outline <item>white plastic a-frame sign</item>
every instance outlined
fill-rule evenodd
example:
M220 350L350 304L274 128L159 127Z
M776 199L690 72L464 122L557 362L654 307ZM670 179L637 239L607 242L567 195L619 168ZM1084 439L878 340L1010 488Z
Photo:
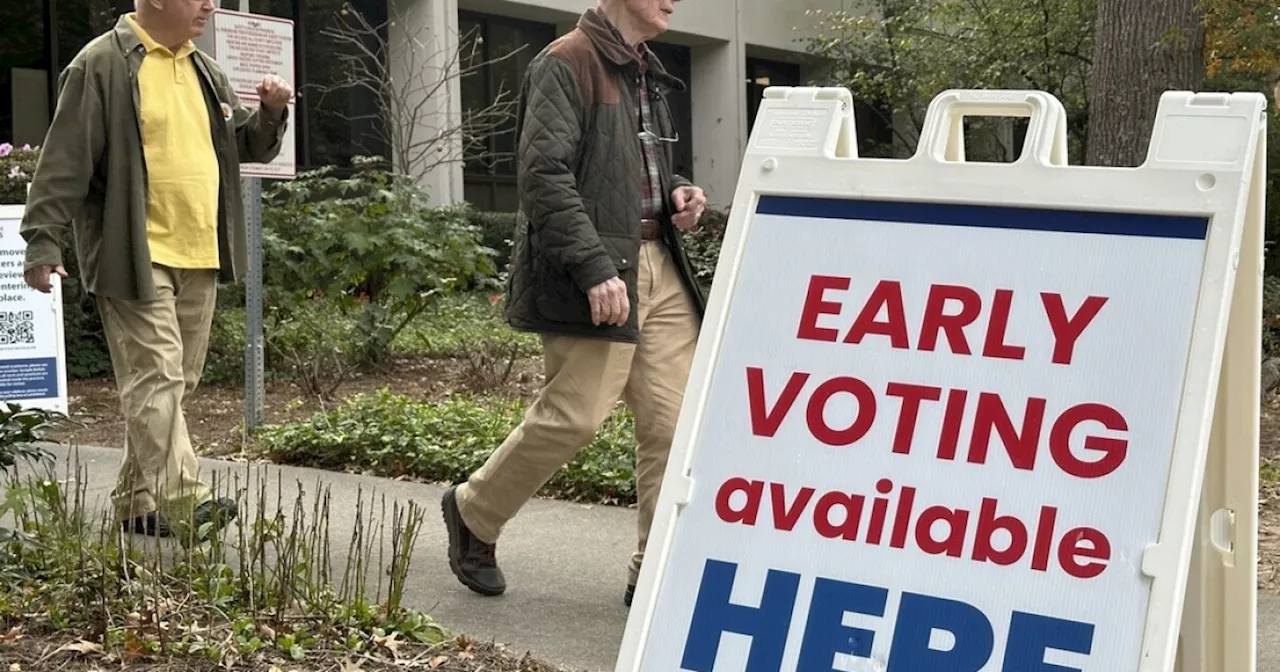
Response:
M916 155L907 160L856 158L851 97L844 89L771 88L766 93L750 140L617 672L998 672L1254 672L1258 387L1266 99L1257 94L1166 93L1161 99L1147 160L1138 169L1068 166L1064 108L1048 93L1018 91L948 91L933 101ZM963 162L964 116L1029 116L1024 152L1012 163Z

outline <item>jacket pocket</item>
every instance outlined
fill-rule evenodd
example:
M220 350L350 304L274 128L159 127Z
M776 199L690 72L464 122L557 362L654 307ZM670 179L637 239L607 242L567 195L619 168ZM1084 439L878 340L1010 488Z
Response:
M544 318L556 322L586 325L591 326L591 308L587 293L579 289L571 276L548 262L544 254L535 251L534 256L538 311ZM634 323L637 313L635 309L638 297L636 285L638 244L628 236L600 234L600 240L618 272L618 276L627 286L629 300L632 307L630 322Z

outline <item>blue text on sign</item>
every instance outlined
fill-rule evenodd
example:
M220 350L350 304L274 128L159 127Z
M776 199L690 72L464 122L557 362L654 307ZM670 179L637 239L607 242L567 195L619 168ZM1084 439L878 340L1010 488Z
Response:
M752 637L745 672L776 672L781 669L801 575L769 569L759 607L742 606L729 602L737 570L735 563L709 559L705 564L680 668L692 672L713 672L723 633L735 633ZM990 661L995 645L993 624L982 611L966 602L905 591L901 598L886 668L887 672L980 672ZM819 577L816 581L806 620L796 672L829 672L835 669L837 654L870 659L876 632L842 624L845 612L883 617L889 592L886 588ZM1044 662L1046 651L1055 650L1087 655L1093 647L1094 625L1015 610L1011 617L1001 671L1006 672L1083 672L1079 669ZM955 639L950 651L929 648L934 629L949 632Z

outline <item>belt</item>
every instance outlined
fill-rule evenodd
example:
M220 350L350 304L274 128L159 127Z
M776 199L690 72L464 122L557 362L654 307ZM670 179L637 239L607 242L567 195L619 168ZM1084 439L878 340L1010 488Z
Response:
M648 241L658 240L660 236L660 226L658 221L653 219L641 219L641 239Z

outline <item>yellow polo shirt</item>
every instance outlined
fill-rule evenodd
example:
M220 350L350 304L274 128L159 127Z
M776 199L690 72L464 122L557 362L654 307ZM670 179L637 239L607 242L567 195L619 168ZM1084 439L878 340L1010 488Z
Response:
M191 55L195 49L191 41L184 44L176 54L156 42L130 15L128 21L147 51L138 76L142 143L148 178L147 234L153 263L177 268L219 268L217 225L220 180L218 159L213 146L209 111L201 82Z

